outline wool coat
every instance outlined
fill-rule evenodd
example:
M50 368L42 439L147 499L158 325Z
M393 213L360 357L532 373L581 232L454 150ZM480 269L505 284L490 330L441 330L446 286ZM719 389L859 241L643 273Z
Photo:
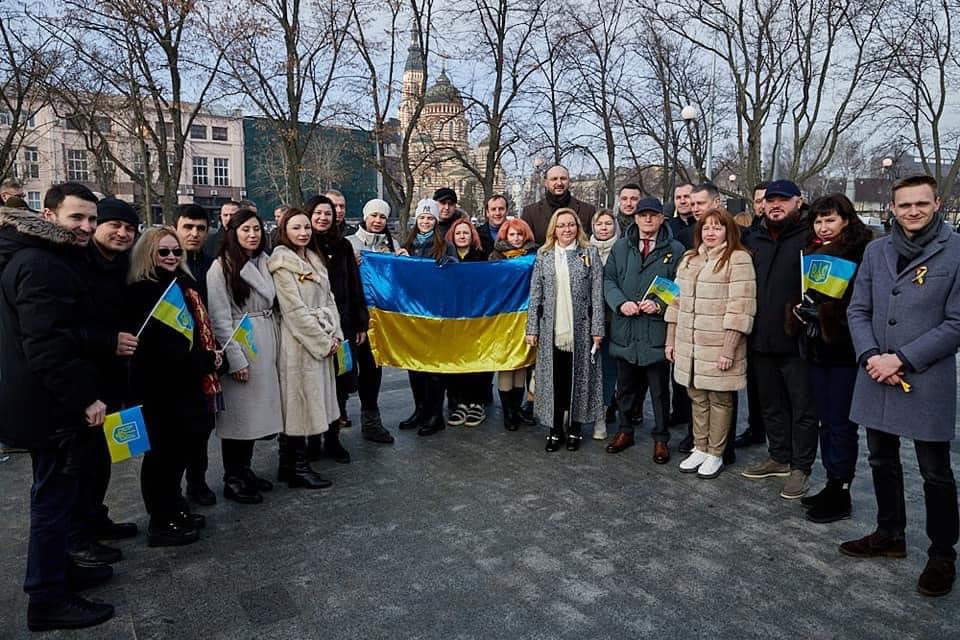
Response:
M331 289L326 267L318 254L308 249L305 261L287 247L281 246L276 248L268 260L268 268L273 277L281 314L280 363L280 380L285 434L292 436L314 435L325 432L340 415L336 394L334 355L328 355L334 338L343 339L337 307Z
M599 357L591 357L592 336L604 336L602 305L602 264L594 247L578 247L566 252L573 309L573 353L572 396L570 406L570 421L587 423L605 419L602 398L602 377ZM540 421L548 425L554 425L553 351L557 293L554 250L541 250L537 254L531 279L531 289L526 334L538 336L538 346L535 367L535 412Z
M901 272L897 268L898 256L890 235L872 242L867 247L855 281L853 293L847 314L855 351L860 363L871 351L896 352L905 363L905 379L913 389L906 394L900 387L878 383L871 379L863 367L858 370L850 416L851 421L885 432L918 440L940 442L955 438L957 400L956 355L960 342L960 236L944 223L939 233Z
M279 315L275 312L276 294L273 280L267 267L268 256L264 253L244 263L239 275L250 287L250 294L242 306L238 306L228 286L220 259L216 260L207 271L208 309L214 333L219 344L226 344L245 313L249 316L258 356L251 362L237 341L231 341L225 350L230 374L246 368L249 374L247 382L240 382L229 376L221 376L225 410L217 414L216 429L218 437L239 440L252 440L280 432L283 426L281 402L279 362Z
M684 252L684 247L674 239L668 225L664 224L660 227L653 247L644 259L640 247L640 235L637 227L634 223L628 229L624 238L618 240L611 251L604 268L604 295L606 303L612 311L611 321L610 354L639 367L665 361L666 326L662 314L639 314L635 316L624 316L619 309L627 301L641 301L656 276L674 280L676 268Z
M673 337L674 355L674 377L677 383L687 387L711 391L733 391L745 388L747 371L746 335L751 331L756 308L756 280L751 257L746 251L737 250L732 252L728 261L718 272L714 270L727 245L724 243L712 250L702 245L697 253L686 253L678 268L676 281L682 293L667 309L665 319L668 324L676 327L669 332ZM730 357L734 362L728 370L722 371L716 366L720 356Z

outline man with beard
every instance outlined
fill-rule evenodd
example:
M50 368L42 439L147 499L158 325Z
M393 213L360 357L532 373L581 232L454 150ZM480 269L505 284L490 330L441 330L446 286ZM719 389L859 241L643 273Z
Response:
M486 220L484 224L477 227L477 231L480 238L482 251L484 256L488 256L493 250L497 235L502 224L506 221L508 212L508 202L505 196L501 194L493 194L486 202Z
M570 191L570 179L569 172L563 165L554 165L547 170L544 180L545 194L542 200L524 207L520 218L529 224L533 231L535 240L540 246L545 242L547 227L550 219L555 211L560 208L570 208L576 211L581 223L581 228L585 230L591 229L593 215L596 211L595 206L580 201L574 197Z
M787 179L770 182L765 194L766 217L759 230L748 238L748 248L752 250L757 279L757 312L752 333L749 338L749 358L753 358L758 384L759 399L769 442L769 458L746 468L741 474L748 478L788 477L779 495L786 499L798 499L807 493L810 472L817 453L818 427L806 360L799 355L797 339L787 334L785 326L785 312L800 301L799 276L801 272L801 253L806 244L809 232L802 196L796 184Z

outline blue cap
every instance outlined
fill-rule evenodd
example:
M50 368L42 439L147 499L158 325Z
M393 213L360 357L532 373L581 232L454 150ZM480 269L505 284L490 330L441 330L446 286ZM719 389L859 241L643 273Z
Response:
M661 201L657 198L648 196L640 199L635 209L634 213L635 215L645 211L652 211L662 215L663 213L663 207Z
M769 183L766 188L764 198L768 199L772 196L779 196L788 198L793 197L801 197L801 192L799 188L793 181L785 180L776 180Z

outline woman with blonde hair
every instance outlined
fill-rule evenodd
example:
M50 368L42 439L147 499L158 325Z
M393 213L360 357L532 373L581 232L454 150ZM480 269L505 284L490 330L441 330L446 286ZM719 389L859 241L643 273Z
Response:
M204 526L204 516L189 513L181 493L181 483L193 442L205 436L209 415L223 409L222 391L216 372L222 362L207 311L196 288L196 282L185 265L185 252L173 228L148 228L134 247L131 256L126 324L132 333L143 327L137 348L131 360L131 387L133 404L141 404L151 447L144 456L140 476L143 499L149 516L148 546L174 546L192 543L198 539L197 529ZM192 323L192 330L179 330L153 319L144 323L172 282L177 284L184 300L186 317L181 322L182 327Z
M576 212L568 207L556 210L549 222L545 244L538 252L532 276L526 340L530 346L539 346L535 365L536 395L535 410L540 421L551 426L545 447L548 452L557 451L563 438L564 413L569 411L569 429L566 436L566 450L575 451L580 447L583 423L603 420L601 376L598 353L603 336L602 264L597 250L589 245Z
M694 227L693 248L684 254L678 267L677 280L681 293L667 309L665 319L668 324L665 355L673 364L676 382L686 387L692 403L692 424L695 449L680 465L680 472L697 474L702 479L714 479L723 469L722 458L733 414L736 391L746 386L746 337L752 329L756 306L756 279L751 256L741 243L739 228L726 209L713 209L704 214Z

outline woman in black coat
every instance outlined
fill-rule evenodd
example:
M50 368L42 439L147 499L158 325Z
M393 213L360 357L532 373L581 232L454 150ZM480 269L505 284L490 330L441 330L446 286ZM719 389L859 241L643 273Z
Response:
M142 326L138 345L131 362L131 388L135 402L143 405L143 412L151 447L144 457L141 470L141 487L146 509L150 515L148 546L172 546L192 543L198 539L197 529L205 525L202 516L189 513L181 494L181 483L192 441L206 436L205 427L211 414L223 408L221 391L216 373L223 360L217 351L210 322L193 278L185 266L185 253L174 230L167 227L146 230L133 250L131 258L126 324L132 333ZM178 286L186 303L184 324L192 323L192 340L180 331L156 319L146 320L173 281Z

